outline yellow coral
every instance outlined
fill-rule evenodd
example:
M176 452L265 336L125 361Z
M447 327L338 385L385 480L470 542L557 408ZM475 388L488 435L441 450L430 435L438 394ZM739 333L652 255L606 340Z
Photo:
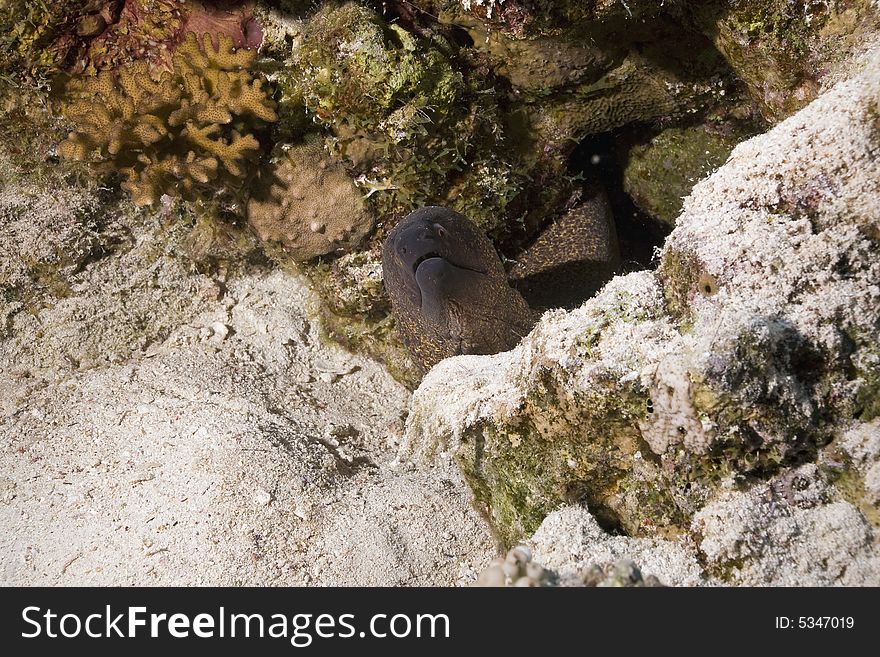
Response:
M259 153L260 144L248 130L263 121L277 121L273 103L247 69L256 57L255 51L237 50L227 36L219 35L219 49L215 49L208 34L201 44L191 32L175 53L172 70L153 77L147 63L139 62L75 81L68 89L75 99L65 113L76 125L76 130L59 146L58 153L64 158L78 160L92 159L98 165L119 171L125 178L123 185L138 205L154 204L163 193L191 200L207 190L208 184L220 190L238 187L246 174L245 162L255 159Z
M200 128L190 121L186 125L183 134L196 145L217 157L231 174L237 177L243 176L244 172L241 166L242 154L258 150L259 144L252 135L241 136L236 130L232 132L231 142L227 144L224 140L215 138L220 129L219 125L213 124Z

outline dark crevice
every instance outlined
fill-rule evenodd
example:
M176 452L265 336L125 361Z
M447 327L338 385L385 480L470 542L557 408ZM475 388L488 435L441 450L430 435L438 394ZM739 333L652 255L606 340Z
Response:
M588 182L597 181L604 189L608 196L614 218L621 255L621 273L654 267L653 257L655 249L661 247L670 231L667 227L640 210L624 190L623 167L614 149L621 131L614 131L591 136L580 143L569 158L569 169L573 175L581 175Z

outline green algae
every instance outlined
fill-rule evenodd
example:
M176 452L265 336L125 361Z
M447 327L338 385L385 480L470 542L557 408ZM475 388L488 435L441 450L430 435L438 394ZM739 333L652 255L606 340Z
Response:
M694 185L723 164L739 140L735 135L728 136L712 133L702 126L690 128L670 128L645 140L624 147L624 188L638 207L652 217L672 228L682 208L684 198L689 195Z

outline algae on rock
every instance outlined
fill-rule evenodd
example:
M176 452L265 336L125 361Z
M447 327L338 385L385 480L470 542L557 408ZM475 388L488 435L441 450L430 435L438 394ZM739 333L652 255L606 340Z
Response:
M777 122L807 105L819 92L821 79L829 67L845 59L859 48L861 38L880 27L880 10L872 0L846 0L813 2L782 0L700 0L693 2L686 0L677 8L686 23L692 24L712 39L738 76L745 82L751 95L768 121Z
M381 219L399 216L425 204L441 204L457 209L490 233L505 233L527 213L534 214L535 198L545 199L541 207L552 209L572 194L574 187L564 175L564 162L546 172L539 146L520 133L521 115L504 107L493 77L469 51L453 45L439 29L408 30L404 25L385 23L377 13L351 1L340 6L328 4L303 23L298 43L284 69L275 74L282 93L282 113L290 111L285 105L303 103L316 122L328 129L328 148L346 164Z
M343 255L328 262L316 262L301 268L311 281L322 302L310 310L320 321L322 336L355 352L367 354L383 363L394 378L411 388L415 387L421 378L421 373L408 352L396 335L394 319L390 311L390 302L384 291L382 273L381 256L378 250L371 248Z
M880 136L871 119L880 90L880 59L862 60L863 70L769 132L738 145L725 165L695 187L662 251L660 270L615 278L598 295L573 312L549 312L514 351L493 356L452 358L432 369L413 396L403 457L454 457L506 541L520 540L557 506L583 498L602 523L632 535L692 533L691 520L728 481L753 486L824 458L826 444L870 408L871 370L880 324L880 267L875 226L880 215ZM818 532L841 515L865 523L857 508L825 509L810 521ZM856 544L868 535L847 520ZM863 477L877 477L868 463Z
M0 71L22 75L26 77L41 76L57 70L62 66L70 48L70 38L65 38L65 31L74 32L77 21L84 9L83 5L97 5L97 2L84 3L79 0L59 0L55 2L30 2L23 0L9 0L0 5Z
M684 200L690 193L694 185L723 164L738 141L737 137L710 132L705 125L687 128L669 128L644 141L639 141L619 147L624 153L623 188L638 207L652 217L671 227L681 210Z

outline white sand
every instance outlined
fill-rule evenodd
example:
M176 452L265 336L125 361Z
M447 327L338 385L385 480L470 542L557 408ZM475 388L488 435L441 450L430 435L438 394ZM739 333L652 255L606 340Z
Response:
M134 219L119 217L100 217L94 233L112 224L132 232L133 248L67 273L73 289L69 298L58 299L36 290L47 306L32 314L14 303L0 302L0 399L0 549L4 555L0 583L32 585L208 584L213 585L312 584L456 584L470 581L495 553L489 531L469 503L469 493L455 471L407 471L391 467L410 395L377 364L321 343L304 310L310 294L302 281L281 272L252 271L224 283L188 270L156 218ZM68 196L56 203L51 190L24 189L24 196L35 200L26 213L16 212L22 191L8 186L0 197L0 231L5 249L0 257L0 282L22 275L23 251L35 252L34 240L81 243L86 233L79 221L66 222Z

